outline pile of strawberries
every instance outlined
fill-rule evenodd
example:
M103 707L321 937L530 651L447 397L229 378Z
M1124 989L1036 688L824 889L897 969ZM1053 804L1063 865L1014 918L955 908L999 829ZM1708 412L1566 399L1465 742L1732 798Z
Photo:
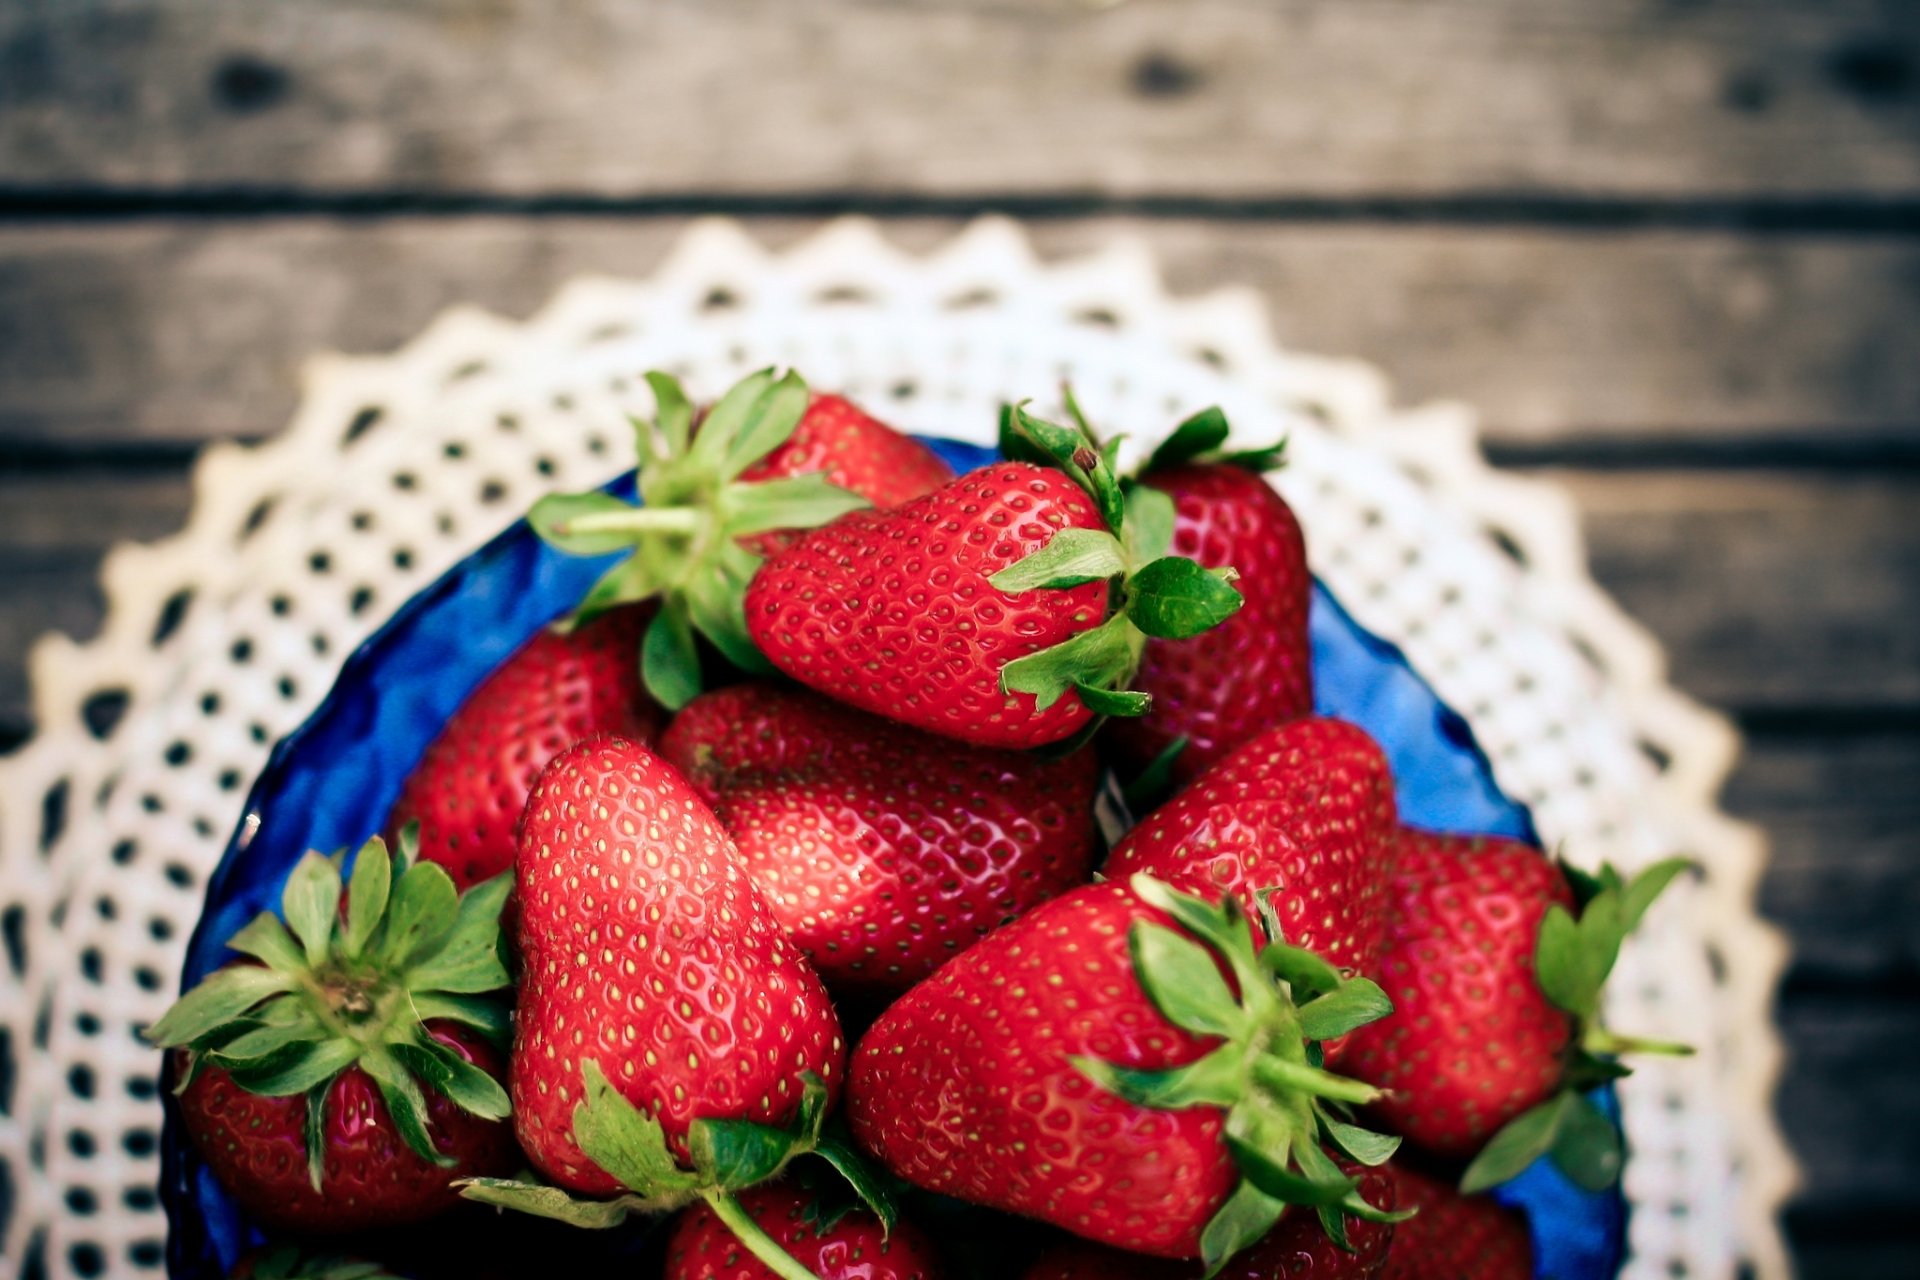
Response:
M216 1177L279 1242L248 1265L263 1276L380 1276L342 1253L498 1228L463 1198L580 1227L655 1234L651 1265L668 1280L1153 1277L1530 1277L1527 1224L1480 1193L1544 1155L1593 1189L1618 1176L1620 1135L1588 1096L1638 1043L1600 1027L1600 991L1623 939L1681 864L1588 878L1513 840L1432 833L1400 825L1386 758L1360 727L1312 715L1304 537L1292 512L1262 476L1280 450L1231 454L1217 409L1187 419L1131 478L1069 400L1071 426L1004 409L1000 461L956 478L933 452L843 401L764 371L700 413L670 377L651 375L658 413L637 423L639 505L599 492L545 498L529 521L564 552L618 558L570 616L526 645L469 698L406 782L387 828L352 856L309 854L290 874L282 904L229 939L240 958L188 993L148 1034L174 1051L180 1124Z

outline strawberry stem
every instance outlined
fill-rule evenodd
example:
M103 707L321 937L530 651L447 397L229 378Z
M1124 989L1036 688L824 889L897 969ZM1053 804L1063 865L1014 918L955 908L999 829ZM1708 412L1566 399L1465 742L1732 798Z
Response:
M1693 1055L1697 1050L1685 1043L1616 1034L1595 1023L1584 1030L1581 1047L1590 1054L1616 1056L1635 1054L1682 1057Z
M716 1189L702 1192L702 1197L713 1211L751 1253L783 1280L821 1280L816 1274L803 1266L782 1248L738 1203L729 1193Z
M616 511L586 513L555 524L554 531L562 536L598 533L696 532L708 517L704 512L688 507L653 507L649 506Z
M1280 1058L1267 1056L1255 1059L1252 1067L1255 1078L1262 1084L1277 1091L1291 1091L1315 1097L1362 1105L1376 1101L1381 1095L1381 1090L1369 1084Z

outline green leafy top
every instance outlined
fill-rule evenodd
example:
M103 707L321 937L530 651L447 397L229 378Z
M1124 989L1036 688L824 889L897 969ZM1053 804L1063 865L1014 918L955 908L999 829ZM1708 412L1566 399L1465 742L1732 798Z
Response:
M1123 487L1113 468L1114 445L1102 445L1083 424L1069 428L1034 417L1017 404L1002 408L999 446L1004 457L1059 468L1074 478L1094 500L1105 529L1063 528L1042 548L991 577L991 586L1010 594L1071 587L1102 580L1116 580L1115 609L1107 622L1050 648L1007 663L999 675L1002 691L1030 693L1043 711L1071 691L1097 716L1140 716L1149 709L1150 695L1128 689L1148 638L1182 639L1200 634L1230 617L1245 601L1231 584L1236 576L1231 568L1210 570L1185 557L1169 555L1174 519L1172 500L1163 493L1145 486Z
M1364 1166L1382 1165L1397 1150L1400 1140L1354 1125L1349 1108L1375 1100L1381 1093L1371 1085L1325 1071L1320 1044L1390 1014L1392 1005L1380 987L1365 978L1345 978L1321 957L1277 940L1259 949L1250 919L1231 894L1218 907L1140 874L1128 881L1136 896L1171 916L1178 929L1143 920L1129 934L1136 976L1147 996L1169 1021L1195 1035L1220 1038L1218 1046L1190 1065L1158 1071L1123 1068L1091 1058L1074 1058L1074 1065L1102 1088L1137 1105L1168 1110L1213 1106L1226 1112L1225 1138L1242 1179L1206 1228L1201 1241L1207 1277L1216 1274L1233 1255L1262 1239L1290 1205L1312 1206L1332 1240L1347 1248L1346 1216L1386 1222L1405 1218L1369 1205L1325 1148L1333 1147ZM1263 901L1268 936L1279 939L1276 919Z
M229 940L228 947L256 961L222 967L182 997L144 1034L156 1046L186 1049L189 1062L178 1087L183 1091L203 1065L225 1070L241 1088L267 1097L306 1095L309 1177L317 1191L322 1182L326 1098L339 1074L357 1066L376 1082L401 1138L423 1159L449 1165L430 1139L423 1086L434 1089L471 1114L498 1121L509 1114L508 1094L495 1079L429 1034L423 1023L438 1018L466 1025L498 1043L508 1035L510 977L501 957L499 916L512 884L505 874L459 893L444 868L417 860L417 829L409 825L392 854L378 836L366 842L355 857L341 912L343 851L330 857L310 852L295 866L282 893L282 917L263 911Z
M1286 438L1266 448L1230 452L1223 448L1230 434L1229 423L1221 408L1214 406L1202 410L1183 421L1167 439L1155 449L1141 469L1143 476L1189 463L1230 465L1261 473L1277 469L1285 464Z
M758 1258L789 1280L815 1280L739 1208L734 1194L780 1175L796 1159L811 1154L836 1170L890 1231L898 1216L893 1182L867 1166L842 1128L827 1121L828 1090L820 1077L806 1072L801 1101L793 1124L784 1129L739 1119L697 1118L686 1134L692 1168L678 1162L658 1121L632 1104L610 1083L595 1060L583 1063L584 1091L573 1113L573 1133L583 1153L629 1191L608 1201L578 1198L561 1188L526 1180L479 1178L462 1182L462 1194L475 1201L593 1229L615 1227L634 1214L666 1214L697 1199L704 1200Z
M631 419L637 443L639 506L598 491L542 497L529 512L528 521L541 538L562 551L588 557L631 551L592 587L564 624L577 626L619 605L658 597L662 604L643 641L640 669L649 692L668 709L678 710L702 690L695 632L705 635L728 660L752 673L772 670L748 637L741 600L762 559L741 539L775 530L811 528L869 504L866 499L815 474L747 482L739 477L790 439L811 402L807 386L795 372L779 377L770 368L752 374L727 391L701 419L677 379L663 373L646 374L657 404L653 420Z
M1692 863L1681 857L1654 864L1629 882L1607 865L1595 877L1562 863L1580 908L1577 915L1555 904L1542 920L1535 956L1536 975L1543 994L1574 1020L1561 1091L1503 1126L1467 1168L1461 1182L1462 1191L1478 1192L1510 1179L1542 1156L1548 1156L1574 1183L1595 1191L1608 1187L1618 1178L1624 1157L1617 1128L1586 1094L1599 1086L1631 1073L1618 1056L1633 1052L1683 1056L1693 1051L1686 1045L1615 1035L1600 1020L1602 993L1624 943L1656 899Z

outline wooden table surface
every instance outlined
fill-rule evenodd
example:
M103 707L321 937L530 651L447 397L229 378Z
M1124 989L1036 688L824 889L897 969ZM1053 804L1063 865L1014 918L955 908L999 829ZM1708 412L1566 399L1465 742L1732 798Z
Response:
M576 272L646 273L691 215L727 211L781 242L844 210L880 214L903 243L930 244L982 210L1024 216L1047 252L1069 252L1123 227L1148 239L1181 289L1251 281L1267 294L1279 335L1299 349L1367 357L1390 369L1406 398L1459 397L1483 410L1495 459L1562 478L1584 507L1596 575L1667 643L1677 683L1736 716L1750 744L1727 801L1775 840L1763 903L1797 947L1778 1011L1793 1054L1780 1105L1808 1178L1787 1225L1807 1277L1908 1276L1920 1254L1920 1031L1920 108L1920 2L1899 0L919 0L828 3L817 0L0 0L0 746L28 734L23 653L43 628L88 634L100 616L94 568L109 543L169 533L188 509L187 466L205 440L273 434L294 404L298 361L315 349L384 350L457 301L523 316Z

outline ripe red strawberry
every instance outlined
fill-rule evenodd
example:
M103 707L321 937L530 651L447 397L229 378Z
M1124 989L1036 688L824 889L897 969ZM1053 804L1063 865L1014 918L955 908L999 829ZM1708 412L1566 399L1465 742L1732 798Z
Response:
M1250 926L1231 898L1216 908L1142 876L1075 889L997 931L906 994L881 1016L856 1050L848 1087L848 1114L857 1139L898 1175L929 1190L1047 1221L1082 1236L1138 1252L1219 1262L1265 1236L1287 1199L1324 1198L1362 1216L1380 1216L1320 1147L1330 1139L1378 1163L1394 1143L1341 1124L1318 1109L1321 1097L1361 1103L1372 1091L1316 1068L1307 1040L1336 1035L1383 1011L1378 989L1363 980L1345 981L1307 952L1277 944L1256 957Z
M336 1075L325 1095L325 1124L319 1135L324 1153L319 1189L309 1181L307 1154L308 1103L301 1095L265 1096L247 1091L221 1067L205 1067L196 1073L178 1099L188 1134L215 1175L252 1217L266 1226L313 1232L347 1232L419 1222L458 1203L455 1177L508 1173L518 1160L508 1125L468 1114L443 1095L431 1093L425 1097L426 1127L445 1164L426 1160L407 1147L397 1133L378 1085L361 1069L353 1068ZM424 1027L439 1046L494 1078L503 1077L505 1063L497 1052L457 1025L433 1021Z
M1061 590L1014 594L993 587L988 579L1044 548L1061 529L1102 529L1093 501L1066 473L1014 461L975 471L928 496L890 511L854 513L801 537L757 575L746 596L748 630L763 652L787 674L854 706L963 741L996 747L1026 748L1064 739L1087 723L1092 713L1070 692L1041 710L1032 694L1006 693L999 684L1003 666L1096 629L1107 619L1108 586L1104 578Z
M790 438L741 474L741 480L758 481L819 473L831 484L864 496L875 508L891 508L929 493L954 478L951 470L939 456L915 438L898 432L838 395L815 394Z
M633 420L639 451L638 508L599 490L545 497L529 512L529 523L542 538L566 552L583 555L630 552L603 576L572 616L580 622L621 603L659 597L662 606L648 629L641 655L645 685L662 704L677 710L701 690L703 676L694 633L701 633L731 662L752 672L769 670L745 634L740 598L764 554L787 541L792 533L869 505L887 506L924 494L951 477L944 462L918 442L899 434L836 396L812 396L796 373L778 379L767 369L742 380L699 418L676 379L658 372L646 375L657 401L654 421Z
M1236 1256L1218 1273L1215 1280L1369 1280L1390 1274L1389 1247L1398 1241L1407 1226L1353 1218L1345 1224L1350 1251L1333 1242L1315 1215L1298 1207L1287 1214L1261 1241ZM1206 1268L1195 1262L1152 1258L1083 1242L1073 1242L1052 1248L1024 1274L1023 1280L1201 1280ZM1388 1169L1359 1170L1359 1191L1370 1203L1394 1210L1396 1183ZM1448 1280L1481 1279L1482 1272L1470 1267L1448 1274Z
M1383 1274L1384 1280L1458 1280L1469 1275L1476 1280L1532 1280L1535 1271L1528 1224L1520 1214L1483 1195L1465 1196L1449 1184L1400 1164L1391 1166L1399 1208L1415 1210L1415 1216L1398 1225Z
M1350 1070L1394 1092L1376 1104L1376 1113L1415 1145L1455 1159L1479 1155L1463 1182L1470 1191L1502 1182L1539 1156L1551 1154L1574 1181L1598 1189L1617 1177L1621 1154L1613 1124L1581 1093L1626 1071L1610 1059L1624 1050L1685 1050L1612 1036L1597 1024L1600 991L1622 941L1685 862L1663 862L1628 884L1608 869L1586 885L1588 901L1575 919L1576 894L1564 874L1539 851L1515 840L1442 835L1408 828L1402 831L1400 856L1391 882L1390 935L1376 970L1395 1007L1391 1016L1354 1034L1344 1059Z
M573 631L543 630L490 676L453 715L405 783L387 822L392 832L418 821L421 857L447 868L457 886L466 887L512 869L515 854L514 832L531 788L545 764L566 747L595 733L608 732L649 743L661 729L665 716L643 690L635 657L653 605L619 608Z
M1125 688L1148 636L1194 635L1234 612L1241 600L1224 579L1180 557L1143 555L1130 543L1124 500L1109 464L1080 434L1008 409L1001 444L1011 460L983 468L893 510L854 513L803 535L759 572L746 593L748 632L770 662L803 683L862 709L962 741L993 747L1028 748L1067 739L1099 714L1139 715L1150 700Z
M1099 770L1089 750L1047 761L943 741L800 690L749 683L706 694L680 712L660 744L661 756L680 769L729 829L748 872L770 907L829 984L840 990L903 991L988 932L1087 878L1096 849L1092 809Z
M779 928L743 870L725 829L676 772L636 743L602 736L573 746L548 765L529 800L520 838L520 952L523 966L511 1075L516 1127L528 1155L545 1175L567 1188L598 1195L618 1193L622 1183L581 1151L573 1128L587 1064L594 1062L619 1095L657 1121L675 1158L689 1160L688 1129L697 1118L739 1118L779 1127L797 1116L808 1071L837 1093L845 1054L838 1023L817 976Z
M260 1223L295 1230L330 1233L415 1223L455 1204L454 1178L504 1172L516 1163L498 1054L483 1037L506 1027L505 1005L487 996L510 981L499 957L499 913L509 885L501 878L459 895L441 867L413 860L406 837L394 856L375 838L358 853L343 912L339 859L310 854L292 871L282 900L286 921L263 912L228 942L252 960L218 970L186 995L146 1032L153 1043L178 1050L178 1104L185 1131L222 1184Z
M1228 426L1216 409L1190 419L1150 460L1140 483L1171 498L1174 511L1171 550L1206 567L1235 569L1245 607L1210 631L1186 641L1149 641L1134 685L1153 698L1153 706L1142 718L1114 720L1105 733L1123 767L1137 773L1182 739L1185 744L1171 763L1172 780L1183 784L1269 726L1312 712L1308 609L1312 583L1301 528L1290 507L1252 465L1268 455L1231 455L1215 460Z
M739 1196L739 1206L803 1268L822 1280L937 1280L941 1274L931 1242L913 1225L899 1221L889 1233L875 1214L864 1210L825 1209L812 1194L785 1182L758 1187ZM779 1274L745 1249L729 1227L705 1204L693 1206L683 1214L669 1239L664 1280L777 1280Z
M677 771L637 744L604 735L575 745L549 763L529 799L518 842L519 937L522 972L510 1075L516 1130L531 1161L556 1187L482 1179L465 1188L469 1197L585 1226L610 1227L632 1211L659 1212L704 1199L761 1259L791 1265L731 1196L774 1175L798 1154L832 1147L820 1130L843 1073L845 1049L837 1019L819 978L774 919L742 867L724 828ZM568 1191L616 1199L575 1201Z
M1573 895L1560 871L1538 850L1515 840L1441 835L1406 828L1392 884L1388 942L1373 972L1396 1006L1391 1016L1353 1035L1345 1062L1356 1074L1396 1093L1375 1105L1386 1126L1429 1151L1454 1158L1471 1158L1501 1126L1558 1091L1573 1019L1550 1002L1534 977L1534 953L1541 922L1550 906L1573 907Z
M1137 825L1114 849L1105 870L1113 878L1144 872L1186 891L1213 898L1227 892L1246 902L1266 893L1288 943L1316 952L1347 973L1372 974L1385 930L1386 884L1395 856L1395 813L1391 777L1382 751L1363 730L1340 720L1308 717L1269 729L1202 774L1196 781Z

